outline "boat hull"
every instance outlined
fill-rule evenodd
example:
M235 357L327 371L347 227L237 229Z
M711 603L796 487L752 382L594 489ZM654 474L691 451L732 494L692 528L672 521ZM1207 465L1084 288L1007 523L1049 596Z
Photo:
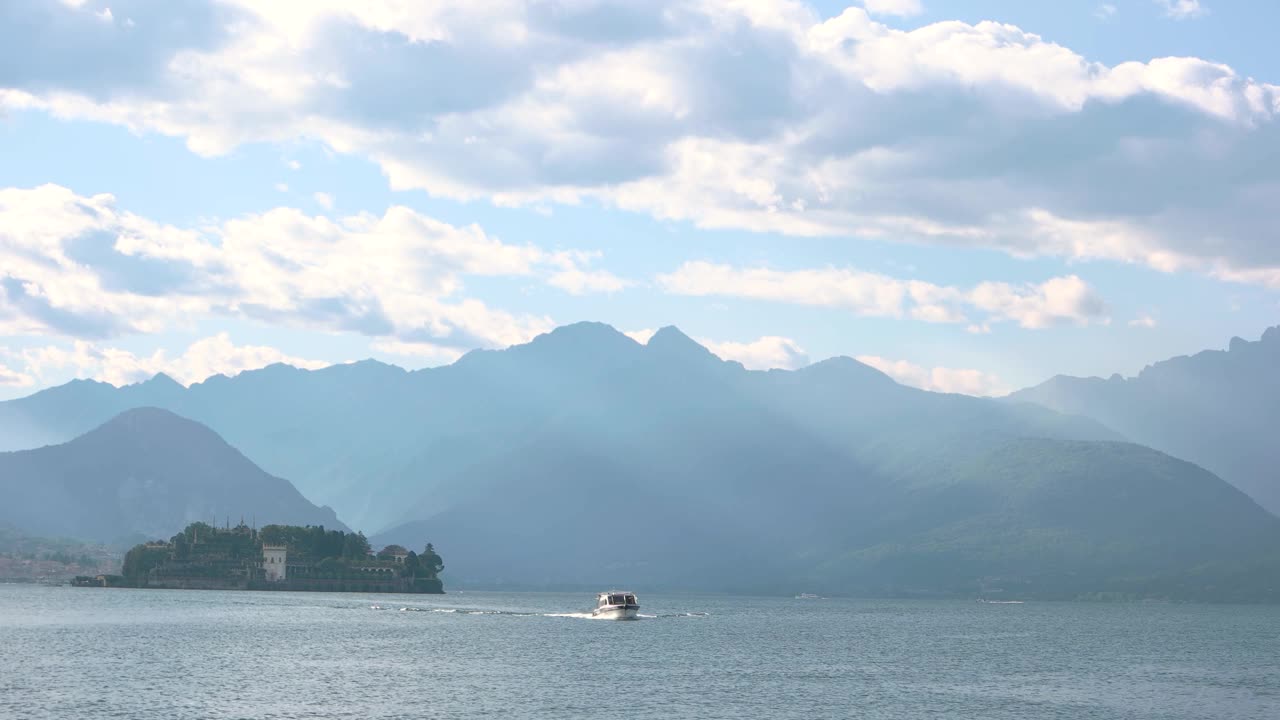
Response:
M638 606L608 606L610 607L597 608L592 614L594 618L601 619L624 620L633 620L638 618Z

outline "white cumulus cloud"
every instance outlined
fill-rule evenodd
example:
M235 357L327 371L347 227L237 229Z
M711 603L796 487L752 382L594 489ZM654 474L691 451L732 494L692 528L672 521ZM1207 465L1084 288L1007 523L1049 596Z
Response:
M631 331L625 331L624 334L641 344L647 344L652 337L657 332L657 328L645 328Z
M830 268L799 270L777 270L761 267L744 268L702 261L689 261L670 273L658 275L655 282L667 292L675 295L732 297L847 309L861 316L909 317L926 322L945 323L967 323L973 314L982 314L981 323L970 323L971 331L989 326L991 322L1014 321L1021 327L1034 329L1067 323L1082 325L1109 322L1108 306L1089 285L1076 275L1053 278L1038 284L1013 284L1002 282L983 282L971 288L942 286L918 280L908 280L852 269Z
M696 341L722 359L739 362L748 369L756 370L779 369L796 369L810 364L808 353L795 341L789 338L776 336L764 336L750 342L718 341L700 338Z
M389 355L412 359L415 363L429 365L443 365L452 363L462 356L462 352L455 348L451 348L424 342L404 342L393 340L379 340L372 343L372 348L377 352Z
M998 376L973 369L961 369L942 367L927 368L905 360L892 360L872 355L860 355L855 359L885 373L900 383L931 391L946 393L954 393L977 396L1000 396L1010 393L1010 388L1003 383Z
M1108 65L1012 24L941 21L902 31L877 21L867 10L913 12L918 2L873 0L828 19L795 0L577 0L562 3L369 0L361 3L204 0L139 5L129 33L85 15L107 4L93 0L76 7L10 2L0 16L0 86L0 108L105 122L181 138L196 153L215 156L247 143L317 141L330 150L378 163L393 189L422 189L433 195L543 208L587 200L707 227L995 248L1014 255L1114 261L1280 287L1280 218L1273 209L1277 181L1257 160L1280 149L1280 89L1271 78L1251 78L1222 63L1194 57L1163 57ZM1197 0L1161 0L1176 18L1205 13Z
M111 195L80 196L62 186L46 185L34 189L0 189L0 332L11 335L59 335L89 339L186 327L203 316L235 317L412 342L426 342L456 348L508 345L526 340L552 326L550 318L507 313L464 295L463 282L467 276L534 277L577 293L616 289L624 283L589 265L599 254L564 251L547 252L535 246L504 243L475 226L457 227L395 205L381 215L366 213L330 219L283 207L194 230L161 224L120 209Z

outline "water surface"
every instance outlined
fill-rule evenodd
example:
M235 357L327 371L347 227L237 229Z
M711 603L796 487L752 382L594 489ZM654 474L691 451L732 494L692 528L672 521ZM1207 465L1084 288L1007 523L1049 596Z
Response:
M582 612L593 598L566 594L463 593L441 596L119 590L0 585L0 718L92 718L558 718L925 718L1280 718L1280 607L1069 604L983 605L965 602L814 600L651 595L640 592L645 619L635 622L590 621Z

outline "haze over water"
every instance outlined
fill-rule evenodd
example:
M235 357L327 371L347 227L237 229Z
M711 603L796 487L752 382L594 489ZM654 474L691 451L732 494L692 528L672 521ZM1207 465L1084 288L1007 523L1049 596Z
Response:
M112 590L0 585L0 645L4 650L4 672L0 674L0 718L49 718L468 718L495 715L529 718L823 718L1259 718L1280 718L1280 607L1042 603L994 605L956 602L797 599L640 595L646 619L629 623L587 620L580 613L592 603L588 594L461 593L440 597L378 595Z

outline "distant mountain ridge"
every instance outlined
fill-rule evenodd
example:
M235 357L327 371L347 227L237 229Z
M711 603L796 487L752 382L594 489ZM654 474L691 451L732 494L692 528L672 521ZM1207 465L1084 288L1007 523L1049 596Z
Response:
M322 524L329 528L346 529L330 509L313 506L286 480L268 475L205 426L157 408L138 408L123 413L97 428L65 444L0 454L0 521L37 535L68 537L111 543L140 538L167 538L194 520L217 522L255 517L263 523Z
M1131 379L1115 375L1108 379L1056 376L1043 384L1011 394L1010 400L1035 403L1058 411L1091 417L1138 442L1200 464L1240 488L1273 513L1280 513L1280 354L1280 327L1271 327L1255 342L1232 337L1227 350L1211 350L1154 363Z
M848 358L835 358L795 371L751 371L716 357L675 328L663 328L643 345L604 324L579 322L505 350L471 352L450 366L413 372L369 362L309 372L276 366L181 389L163 379L116 390L78 383L0 405L0 424L22 417L53 435L129 403L157 400L216 429L270 471L297 481L299 489L387 544L430 536L448 556L454 584L546 588L610 584L748 592L818 591L918 595L990 594L995 587L1025 595L1066 597L1095 592L1194 598L1269 598L1279 592L1280 522L1238 491L1199 467L1122 441L1126 438L1094 420L1023 403L932 393L899 385L883 373Z
M673 327L662 328L644 345L602 323L576 323L505 350L473 350L452 365L412 372L371 360L306 371L280 364L231 377L215 376L186 389L163 374L145 382L119 388L92 380L78 380L0 405L0 451L64 442L93 428L126 409L157 406L208 425L270 473L289 478L310 499L335 506L347 521L373 529L398 518L367 516L362 507L378 500L366 491L402 476L433 446L460 451L480 432L513 432L522 424L531 432L543 424L539 414L563 404L557 393L611 383L610 372L645 369L644 383L665 383L653 373L708 373L718 385L737 384L747 398L773 386L772 395L829 386L838 393L855 385L862 397L888 406L831 409L843 421L861 417L860 425L875 424L887 412L960 412L957 423L997 423L1005 432L1092 439L1122 439L1117 434L1089 420L1065 417L1036 408L1009 408L985 399L929 393L897 384L884 373L849 358L833 358L797 371L748 372L739 363L723 361ZM628 401L645 400L645 392L633 392Z

